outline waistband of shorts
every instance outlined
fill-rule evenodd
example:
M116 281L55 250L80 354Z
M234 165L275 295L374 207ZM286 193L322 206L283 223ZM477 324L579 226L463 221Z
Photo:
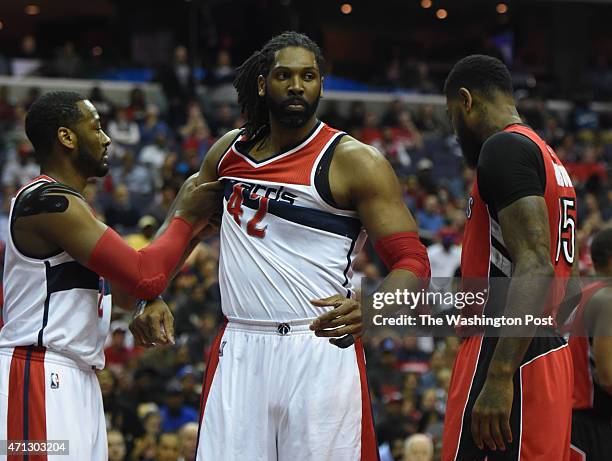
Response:
M295 334L314 334L309 327L315 318L297 319L284 321L262 320L243 319L231 317L226 317L228 322L226 328L228 330L254 332L258 333L279 335L283 336Z
M11 357L16 357L25 360L30 352L29 359L33 361L54 363L56 364L63 365L89 372L94 372L96 368L77 361L71 358L48 349L44 347L36 346L17 346L19 347L0 348L0 355Z

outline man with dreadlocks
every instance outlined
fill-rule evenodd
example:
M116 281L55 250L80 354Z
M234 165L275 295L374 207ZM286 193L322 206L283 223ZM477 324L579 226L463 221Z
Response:
M243 129L228 133L211 148L194 183L222 180L225 185L221 231L220 282L223 311L227 320L214 343L203 386L200 429L197 459L221 461L250 460L350 461L378 459L366 379L363 347L358 339L362 330L361 307L351 283L352 265L368 234L390 271L381 288L414 287L429 276L429 263L425 249L419 240L414 219L403 202L398 181L390 165L379 152L318 120L315 114L322 91L322 56L319 48L308 36L288 31L273 38L239 67L234 84L247 121Z

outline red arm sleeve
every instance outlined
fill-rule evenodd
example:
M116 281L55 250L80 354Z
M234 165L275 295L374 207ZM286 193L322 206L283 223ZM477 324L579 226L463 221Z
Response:
M427 286L431 277L430 266L427 252L425 247L420 241L417 232L400 232L380 239L375 243L375 250L390 271L397 269L403 269L411 272Z
M187 221L177 217L172 220L166 230L158 239L139 251L132 249L124 241L114 230L108 228L98 241L88 261L86 266L101 276L116 284L133 297L144 299L152 299L158 296L164 291L168 284L170 275L180 261L192 238L193 228Z

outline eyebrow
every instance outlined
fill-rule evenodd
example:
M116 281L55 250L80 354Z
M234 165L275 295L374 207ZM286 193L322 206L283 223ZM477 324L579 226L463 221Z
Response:
M281 64L276 66L271 70L294 70L311 71L313 70L318 72L319 71L317 67L310 65L306 66L302 66L296 65L298 66L283 65Z

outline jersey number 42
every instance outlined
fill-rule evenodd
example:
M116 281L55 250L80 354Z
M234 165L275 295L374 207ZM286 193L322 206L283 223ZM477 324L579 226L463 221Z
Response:
M267 213L268 209L268 198L250 194L249 200L257 202L257 211L253 217L247 222L247 231L248 235L259 238L264 238L267 226L259 227L259 224ZM227 210L230 215L232 215L235 221L239 225L241 225L241 218L243 214L244 190L240 184L233 185L233 191L227 203Z

